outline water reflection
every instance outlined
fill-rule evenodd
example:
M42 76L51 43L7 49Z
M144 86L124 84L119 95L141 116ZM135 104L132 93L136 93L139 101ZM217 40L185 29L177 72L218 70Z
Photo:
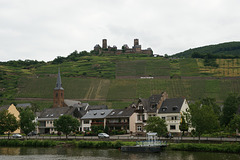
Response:
M240 156L237 154L212 153L202 152L188 152L170 151L166 151L159 153L130 153L122 152L118 150L114 149L91 149L69 148L39 148L17 147L0 147L0 159L7 160L27 160L25 159L34 160L51 160L55 159L62 160L73 160L77 159L90 160L111 160L115 159L120 160L126 159L133 160L145 160L149 159L154 160L211 160L215 159L220 160L239 160Z

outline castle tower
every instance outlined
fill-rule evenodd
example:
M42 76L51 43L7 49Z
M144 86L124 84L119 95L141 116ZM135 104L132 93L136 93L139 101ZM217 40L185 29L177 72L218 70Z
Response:
M134 46L140 45L139 44L139 40L138 39L134 39Z
M60 73L60 69L58 69L58 75L57 79L56 86L54 89L53 102L53 107L64 107L64 88L63 90L62 85Z
M107 39L103 39L102 42L102 47L103 49L107 49Z

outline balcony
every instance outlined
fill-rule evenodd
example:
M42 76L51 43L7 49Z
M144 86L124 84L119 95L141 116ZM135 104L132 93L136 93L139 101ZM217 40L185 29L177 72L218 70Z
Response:
M105 122L92 122L91 125L97 125L101 126L102 125L103 127L104 123Z
M128 126L129 124L129 122L107 122L106 125L110 127L111 126L117 126L115 127L120 126Z

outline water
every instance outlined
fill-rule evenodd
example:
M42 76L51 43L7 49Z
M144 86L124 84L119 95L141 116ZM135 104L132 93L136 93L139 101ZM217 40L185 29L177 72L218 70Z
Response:
M124 159L132 160L240 160L240 154L215 153L201 152L194 152L172 151L164 151L160 153L124 153L118 150L114 149L91 149L69 148L38 148L16 147L0 147L0 160L126 160Z

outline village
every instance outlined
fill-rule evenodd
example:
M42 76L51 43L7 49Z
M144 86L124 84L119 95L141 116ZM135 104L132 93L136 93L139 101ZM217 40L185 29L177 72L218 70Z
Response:
M53 107L45 109L41 112L35 113L35 117L34 122L38 124L33 132L37 134L59 134L54 125L54 120L55 120L64 115L70 115L75 118L81 123L77 131L77 132L81 132L86 133L90 131L93 126L100 126L103 130L106 128L110 131L120 132L122 134L129 134L139 136L146 136L146 131L145 127L147 123L147 119L150 117L159 117L164 120L165 120L167 128L168 133L180 135L181 131L179 127L181 120L181 115L185 112L187 112L189 108L187 100L184 98L168 98L168 95L165 91L157 95L153 95L146 99L141 98L136 102L122 109L110 109L105 105L90 105L87 103L81 103L83 102L68 99L64 99L64 90L61 79L60 70L59 68L56 84L56 86L53 90ZM31 104L19 104L16 106L12 105L8 106L0 107L0 110L8 110L12 114L19 120L19 112L16 108L24 108L31 107ZM21 129L17 129L12 133L21 133Z

